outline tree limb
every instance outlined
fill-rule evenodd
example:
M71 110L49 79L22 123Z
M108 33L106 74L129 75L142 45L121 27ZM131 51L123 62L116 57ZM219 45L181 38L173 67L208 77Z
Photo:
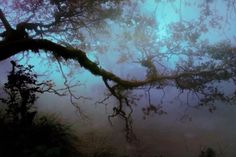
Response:
M13 29L8 21L5 16L1 9L0 10L0 19L2 22L7 32L8 31L12 31Z
M169 75L163 76L165 75L158 76L154 78L148 78L142 81L140 80L125 80L112 73L107 71L93 62L87 57L85 52L81 50L78 49L68 48L53 42L45 39L21 39L23 40L9 41L1 41L0 44L0 61L7 59L14 55L24 51L30 51L38 53L40 49L41 50L48 51L52 52L55 57L61 57L65 59L66 60L70 59L75 60L79 62L81 66L88 70L93 74L97 76L100 76L106 79L114 82L127 89L135 88L141 86L143 86L157 82L167 80L174 80L178 79L182 77L188 77L196 75L205 75L209 73L220 71L224 71L224 69L217 69L206 71L208 70L202 71L194 71L184 72L177 74Z

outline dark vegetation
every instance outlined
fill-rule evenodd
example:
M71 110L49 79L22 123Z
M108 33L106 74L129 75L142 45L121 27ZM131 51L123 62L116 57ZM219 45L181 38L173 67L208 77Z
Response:
M17 65L16 61L11 61L12 69L8 76L8 82L4 84L5 96L0 98L0 157L118 157L115 148L107 141L106 137L100 136L95 133L88 133L83 137L79 138L76 134L76 130L73 130L71 125L62 122L61 119L53 115L43 115L42 113L38 113L35 103L39 94L43 94L45 92L50 92L51 86L50 81L42 82L37 82L37 75L33 73L33 66L30 65L25 67L21 65Z
M25 67L21 65L17 65L15 61L11 61L12 69L8 76L8 81L4 86L4 90L6 94L5 98L0 98L1 103L0 118L0 157L12 157L16 156L23 157L120 157L113 146L111 146L105 137L100 136L100 137L92 133L87 134L86 137L79 139L69 125L61 122L60 119L51 115L43 116L38 113L36 107L34 106L37 99L37 94L47 92L43 87L48 86L50 81L38 83L36 74L33 74L32 70L33 66L29 66ZM199 157L215 157L215 152L210 147L201 151ZM125 157L129 156L121 156Z
M11 121L9 121L2 113L0 121L0 157L12 157L16 156L23 157L65 157L80 156L76 146L77 137L73 135L70 129L67 125L60 122L49 117L41 117L38 119L33 121L31 125L24 126L19 124L14 123Z
M32 66L24 67L22 65L18 65L13 61L11 61L12 65L12 69L8 77L8 82L4 86L4 90L6 93L6 98L1 98L0 129L0 157L12 157L16 156L23 157L65 157L80 156L77 147L78 138L74 135L70 127L66 124L60 122L58 118L53 118L53 116L40 116L37 112L37 110L34 105L37 98L37 93L44 93L43 86L48 85L44 83L38 83L36 79L38 76L32 73Z

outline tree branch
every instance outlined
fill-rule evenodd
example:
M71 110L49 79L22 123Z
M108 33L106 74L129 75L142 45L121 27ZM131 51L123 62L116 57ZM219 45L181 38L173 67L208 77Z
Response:
M12 31L13 29L8 21L5 16L1 9L0 10L0 19L2 22L7 32L8 31Z
M109 72L100 67L95 63L88 59L89 58L85 55L87 54L81 50L73 49L64 47L60 45L45 39L21 39L23 40L11 41L4 41L0 42L0 61L4 60L20 52L32 50L34 52L38 52L39 50L43 50L53 52L54 55L66 59L70 59L77 60L80 64L83 67L88 70L93 74L97 76L101 76L109 80L116 82L125 87L130 88L147 84L153 82L152 80L138 81L125 81L120 78L112 73Z
M0 44L0 61L7 59L16 54L25 51L30 51L38 53L40 49L41 50L48 51L52 52L55 57L61 57L65 59L66 60L70 59L75 60L79 62L81 66L90 71L93 75L98 76L100 76L106 79L114 82L123 87L123 88L130 89L150 84L167 80L174 80L174 81L183 77L188 77L192 76L199 75L203 76L213 72L224 71L224 69L217 69L201 71L193 71L183 72L178 74L168 75L163 75L152 78L148 78L144 80L125 80L112 73L107 71L93 62L87 57L85 52L81 50L78 49L68 48L53 42L45 39L21 39L23 40L9 41L1 41Z

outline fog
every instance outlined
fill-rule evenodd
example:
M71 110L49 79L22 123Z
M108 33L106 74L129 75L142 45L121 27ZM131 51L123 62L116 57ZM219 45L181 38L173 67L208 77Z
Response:
M149 90L143 89L137 89L133 93L142 94L142 98L133 109L133 129L137 139L130 143L125 140L124 124L123 120L117 117L113 118L111 126L108 118L117 102L116 98L111 98L104 104L98 102L103 100L108 92L101 78L93 75L74 62L67 61L59 64L54 59L48 60L48 54L30 54L21 60L22 55L17 55L10 59L20 59L18 63L25 65L27 64L34 65L34 71L39 75L38 80L54 80L57 89L65 87L65 81L79 85L72 89L74 94L83 98L74 101L80 106L81 113L71 104L69 95L62 97L51 94L45 94L41 95L36 104L40 112L44 113L53 113L65 121L71 124L78 130L80 137L89 132L96 132L107 137L107 141L113 145L119 151L134 157L138 156L149 157L161 155L164 157L197 157L200 151L210 146L221 157L236 157L236 127L235 123L236 117L236 107L234 101L232 105L219 101L215 101L216 109L212 114L207 107L196 107L197 102L196 97L192 96L187 97L188 93L184 91L179 97L179 90L171 86L165 87L164 90L154 89ZM137 62L147 52L161 51L161 54L167 52L165 46L159 46L158 44L168 44L177 42L177 38L172 41L166 42L172 38L169 24L181 21L193 22L201 16L202 7L197 5L199 1L193 1L190 6L186 0L177 0L172 2L148 0L144 2L136 3L134 14L140 14L140 21L136 20L131 21L130 27L119 25L122 19L112 20L107 20L104 26L100 29L94 29L91 34L82 31L85 37L85 43L89 43L84 49L87 53L89 58L97 63L105 69L127 79L144 79L146 75L146 69ZM206 21L210 23L217 23L216 26L208 26L208 31L198 32L200 34L197 40L202 41L206 41L211 44L226 40L235 45L236 30L235 28L236 22L235 10L230 12L230 7L227 6L227 1L216 0L203 3L213 10ZM146 115L142 112L142 108L146 106L148 102L148 94L150 94L152 103L157 105L161 105L166 114L161 115L155 114ZM185 59L183 56L174 54L167 58L162 59L161 63L171 69L175 69L178 63ZM2 87L6 79L7 73L12 69L8 59L0 62L0 84ZM224 82L219 85L226 93L235 90L230 82ZM132 12L130 7L123 9L122 17L128 16ZM143 19L144 17L149 18L155 24L147 26ZM145 29L151 29L147 31L141 32ZM177 48L173 51L179 51L180 49ZM155 66L161 66L158 62ZM178 43L185 44L183 41Z

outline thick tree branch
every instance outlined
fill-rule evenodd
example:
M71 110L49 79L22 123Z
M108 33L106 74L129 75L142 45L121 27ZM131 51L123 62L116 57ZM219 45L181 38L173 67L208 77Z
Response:
M9 23L1 9L0 10L0 19L2 22L7 32L8 31L12 31L13 29Z
M146 78L148 79L142 81L138 80L124 80L116 75L112 73L107 71L100 67L95 63L90 60L86 55L86 53L81 50L70 48L65 47L51 41L44 39L21 39L23 40L9 41L4 41L0 42L0 61L7 59L16 54L24 51L28 51L30 50L37 53L41 50L48 51L52 52L55 57L61 57L65 59L65 60L70 59L71 59L75 60L79 62L81 66L88 70L93 74L97 76L100 76L108 80L113 81L123 87L128 89L146 85L166 80L174 80L178 79L182 77L188 77L196 75L206 75L210 73L219 71L220 70L222 71L223 69L216 69L209 71L197 71L183 72L183 73L164 76L164 75L153 78Z
M42 39L21 39L23 40L11 41L4 41L0 42L0 61L4 60L20 52L32 50L33 52L37 52L41 49L42 50L53 52L54 55L66 59L70 59L77 60L80 64L83 67L88 70L93 74L99 76L101 76L107 79L115 82L122 86L126 87L127 88L132 88L144 85L153 82L153 80L137 81L126 81L111 73L98 66L97 64L88 59L85 52L75 49L67 48L55 43L48 40ZM167 78L163 78L161 79L165 79Z

